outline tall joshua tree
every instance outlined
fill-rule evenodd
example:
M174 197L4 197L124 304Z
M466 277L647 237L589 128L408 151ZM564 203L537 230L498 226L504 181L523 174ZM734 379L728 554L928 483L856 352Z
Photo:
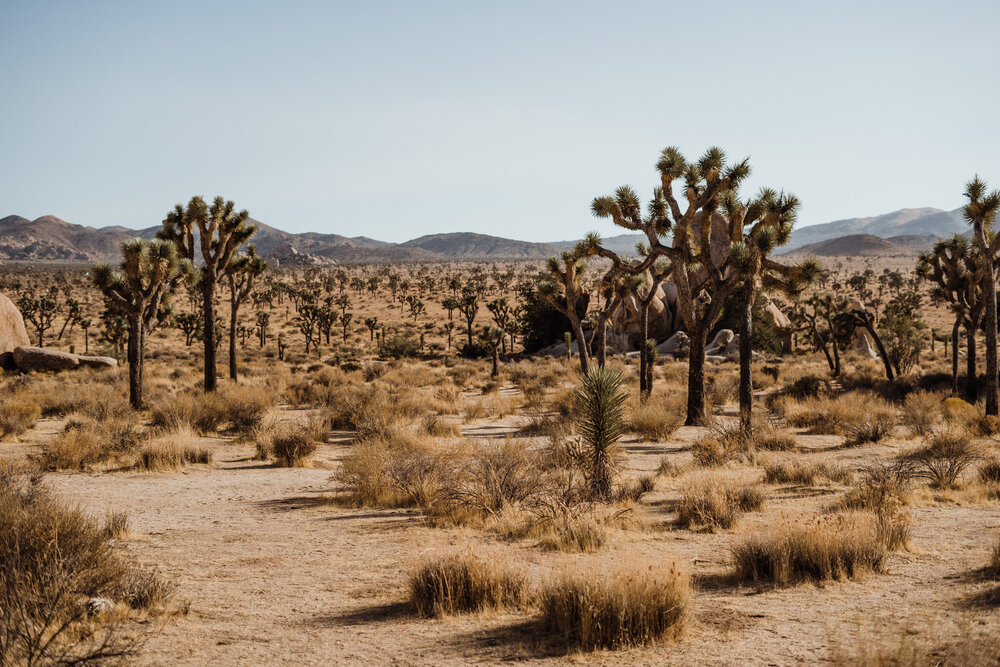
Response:
M700 425L706 420L704 369L707 337L721 315L724 304L734 285L727 262L729 246L733 240L725 218L718 212L721 196L735 191L750 172L748 159L727 166L725 153L720 148L710 148L698 161L689 163L675 146L663 150L657 163L661 184L655 189L648 216L642 216L638 200L630 188L619 188L615 198L607 197L595 200L594 211L597 215L610 216L615 224L626 229L644 232L648 240L649 252L641 267L644 272L658 257L665 256L671 260L670 276L678 291L678 313L690 340L688 383L687 425ZM674 183L683 179L686 207L682 208L673 191ZM665 245L660 238L671 231L673 236L670 246Z
M967 356L966 399L974 403L977 399L975 334L982 322L986 302L982 297L983 289L978 246L964 236L957 234L935 244L931 251L921 254L916 267L917 275L933 284L932 296L935 300L948 303L954 316L952 331L952 392L958 395L958 349L957 344L960 328L964 325L967 337Z
M229 367L230 378L235 381L238 377L236 346L235 340L238 322L238 312L241 305L246 301L254 287L257 278L267 270L268 266L265 260L257 253L254 245L250 244L245 254L235 255L229 262L226 272L230 295Z
M982 281L984 302L986 361L986 374L985 409L987 415L997 415L1000 408L998 404L998 393L1000 386L998 379L997 352L997 300L994 265L1000 245L1000 235L994 235L992 226L1000 209L1000 191L995 190L988 193L986 183L976 176L966 186L965 196L968 202L964 208L964 216L973 228L973 236L979 252L979 276Z
M192 277L190 261L179 259L175 245L162 240L147 241L133 238L122 244L123 261L116 271L106 264L97 264L92 271L93 284L101 290L105 297L118 306L127 316L129 332L128 347L130 405L135 409L143 408L143 370L146 335L168 312L167 298L176 285Z
M240 247L256 233L257 227L249 222L249 213L245 210L237 211L234 203L217 196L209 207L200 195L191 198L186 207L179 204L167 215L157 236L161 239L173 242L177 247L180 255L194 263L196 258L201 261L198 272L198 283L203 301L204 388L206 392L214 391L217 385L216 350L216 313L215 302L216 286L226 275L230 262Z
M816 261L807 261L797 265L784 265L769 258L774 249L787 243L796 218L799 201L794 195L779 193L766 188L746 203L740 201L732 190L723 197L723 207L728 221L730 238L727 261L730 269L729 280L736 283L740 345L739 404L741 430L750 432L752 420L752 306L758 291L780 291L792 296L797 295L805 285L813 281L821 269Z

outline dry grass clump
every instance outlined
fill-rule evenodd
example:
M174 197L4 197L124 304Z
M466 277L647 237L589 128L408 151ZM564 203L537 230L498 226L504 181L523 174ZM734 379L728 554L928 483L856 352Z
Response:
M690 448L695 462L699 465L707 467L717 467L733 460L746 459L759 450L784 451L797 448L797 444L793 435L779 431L767 423L755 425L749 433L741 429L737 422L718 420L710 425L708 435L696 441Z
M904 399L901 422L913 436L925 437L931 434L941 415L941 396L925 391L918 391L910 394Z
M817 434L842 435L847 437L849 443L855 445L876 442L891 434L897 420L895 409L890 403L869 393L848 392L835 398L810 398L795 404L787 404L785 417L790 425L801 428L808 428L810 433Z
M350 455L345 458L332 478L343 486L348 501L354 505L376 507L397 507L412 506L428 508L442 496L445 483L456 479L459 457L446 455L433 449L430 445L414 436L398 433L386 437L366 438L357 441Z
M41 416L41 408L35 401L28 397L16 394L0 399L0 438L20 435L33 428Z
M813 463L797 459L786 458L764 462L765 482L769 484L791 484L814 485L823 480L844 483L849 482L853 476L850 470L840 467L834 467L824 463Z
M240 385L229 388L221 393L226 405L228 430L243 437L249 436L255 429L261 425L267 413L275 404L275 394L263 387L247 385Z
M146 436L145 430L134 414L129 413L122 417L113 417L101 422L87 417L74 416L69 419L64 427L44 449L41 459L42 468L49 470L86 470L100 464L113 463L130 464L137 449Z
M634 401L627 410L626 425L626 430L636 434L640 439L654 442L666 440L683 424L685 413L685 396L678 394L654 394L645 401Z
M154 574L147 574L144 583L138 581L142 574L113 547L107 530L78 510L51 496L41 485L39 479L5 464L0 464L0 655L6 664L75 664L120 659L133 654L137 644L121 631L122 619L119 614L100 613L88 601L94 598L103 598L111 605L120 601L136 608L152 608L154 599L132 593L151 590L154 585L164 594L155 603L162 604L172 589Z
M228 420L230 407L225 397L216 391L202 394L182 394L164 398L154 403L150 410L151 423L154 427L169 431L191 429L203 436L213 435Z
M544 628L566 642L585 650L643 645L664 638L676 638L683 630L687 620L691 589L688 575L673 565L630 562L610 564L604 568L572 569L551 581L540 591L538 603L541 610L541 621Z
M713 531L732 528L739 518L749 511L762 511L765 501L765 493L758 485L735 482L714 477L702 477L689 485L682 491L682 495L677 507L678 515L675 524L682 527L703 528Z
M835 580L858 577L865 573L880 571L889 552L876 516L865 511L816 518L813 522L784 522L764 533L744 539L732 548L735 576L741 581L766 581L781 585L787 585L803 581Z
M847 494L841 503L842 507L849 509L866 510L878 513L893 513L906 503L911 489L914 472L913 464L904 460L876 462L861 469L853 487Z
M163 434L151 440L142 447L137 456L136 466L141 469L153 472L177 470L183 466L191 464L210 464L214 458L211 450L192 444L195 437L189 427L183 427Z
M980 449L972 442L970 434L966 430L952 428L932 435L928 440L926 445L906 456L907 459L915 464L915 476L926 478L932 487L941 489L954 488L963 472L981 458Z
M538 546L546 550L576 553L592 553L598 551L608 540L608 531L606 525L592 512L563 511L539 524L540 530Z
M427 561L410 576L410 601L416 613L422 616L436 616L489 609L518 608L527 600L527 579L523 574L512 569L496 554L482 554L470 550Z
M272 437L270 445L270 449L277 465L281 467L307 467L319 444L326 441L328 429L323 420L313 419L307 422L280 427Z
M420 428L421 432L429 436L442 438L449 437L461 437L461 427L457 424L445 420L440 415L432 414L424 417L420 422Z

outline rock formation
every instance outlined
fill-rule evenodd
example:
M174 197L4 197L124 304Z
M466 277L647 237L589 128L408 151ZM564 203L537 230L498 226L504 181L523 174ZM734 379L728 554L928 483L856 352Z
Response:
M30 341L24 324L23 317L13 302L5 294L0 293L0 368L14 368L13 351L17 347L30 345Z

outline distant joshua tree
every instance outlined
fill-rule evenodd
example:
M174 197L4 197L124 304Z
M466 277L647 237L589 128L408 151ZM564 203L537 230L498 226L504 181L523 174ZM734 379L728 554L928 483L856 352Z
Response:
M119 307L127 316L129 333L128 347L130 403L133 409L140 409L144 406L143 391L143 365L147 331L153 328L169 311L167 299L175 286L193 276L190 263L179 259L174 244L161 240L147 241L139 239L133 239L122 243L123 260L119 269L113 270L108 264L97 264L92 271L92 280L105 296Z

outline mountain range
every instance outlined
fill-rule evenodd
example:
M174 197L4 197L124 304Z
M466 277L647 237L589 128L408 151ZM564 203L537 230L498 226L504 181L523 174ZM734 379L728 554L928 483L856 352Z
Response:
M355 237L311 232L295 234L255 221L259 228L254 240L259 253L283 265L316 265L361 262L425 262L480 259L495 260L530 260L545 259L573 246L576 240L536 243L466 232L425 235L403 243L390 243L361 236ZM842 220L799 228L793 232L784 252L790 254L839 255L879 255L912 254L929 246L938 238L969 231L960 209L949 211L931 208L900 209L880 216ZM49 215L32 220L15 215L0 219L0 259L35 261L66 261L75 262L118 261L120 242L131 237L153 238L160 226L137 230L116 226L96 228L73 224ZM635 245L646 238L639 234L623 234L604 238L604 246L623 255L635 255Z

